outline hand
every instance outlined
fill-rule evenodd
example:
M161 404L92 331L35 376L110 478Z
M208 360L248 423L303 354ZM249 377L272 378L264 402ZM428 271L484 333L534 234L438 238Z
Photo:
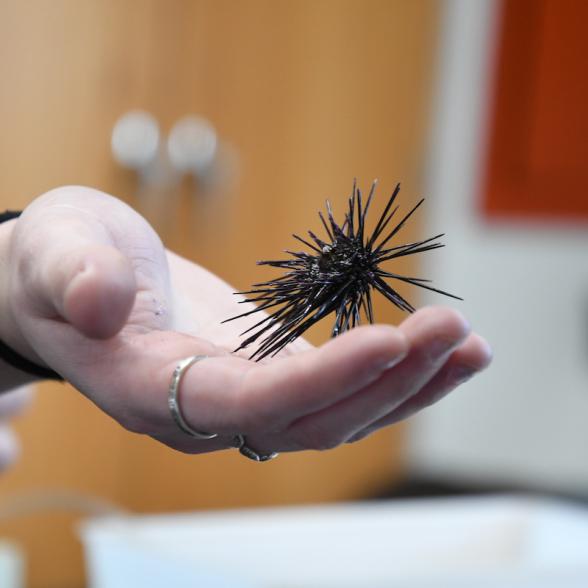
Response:
M241 320L222 325L220 321L244 310L232 288L206 270L165 250L148 222L121 201L91 189L72 187L57 189L35 200L10 228L6 258L8 277L0 292L0 306L9 310L0 326L0 338L29 359L57 371L127 429L149 435L181 451L199 453L227 448L236 433L246 434L248 445L261 452L325 449L359 439L380 428L398 422L437 400L490 363L490 349L457 312L444 308L425 308L406 319L398 328L380 325L360 327L317 348L298 340L273 359L258 364L247 360L248 349L240 356L231 354L248 322ZM180 389L184 418L197 430L220 433L214 440L196 440L180 431L170 416L166 396L172 372L180 359L197 354L209 356L188 369Z

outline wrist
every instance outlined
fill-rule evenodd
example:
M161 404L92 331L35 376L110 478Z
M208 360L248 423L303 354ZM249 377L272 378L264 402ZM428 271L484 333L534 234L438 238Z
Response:
M0 375L0 391L9 389L41 379L48 378L53 378L58 375L51 372L30 346L23 335L14 312L11 302L12 285L11 272L11 240L17 219L5 220L6 216L10 216L4 213L4 217L0 223Z

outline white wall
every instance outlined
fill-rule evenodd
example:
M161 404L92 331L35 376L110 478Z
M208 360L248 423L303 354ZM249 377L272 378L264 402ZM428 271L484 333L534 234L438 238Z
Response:
M433 279L441 288L463 295L467 301L455 304L488 339L495 350L495 362L482 377L460 388L457 392L413 421L408 452L415 473L452 477L513 481L588 493L588 225L502 223L487 225L477 211L481 180L486 115L499 3L492 0L447 0L439 73L425 207L429 233L446 232L447 248L428 254L422 274ZM439 297L427 297L427 302L440 303Z

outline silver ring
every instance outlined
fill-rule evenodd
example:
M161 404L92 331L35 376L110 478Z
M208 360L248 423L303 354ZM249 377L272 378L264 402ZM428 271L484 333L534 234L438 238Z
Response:
M177 365L173 373L169 389L168 398L168 406L172 417L180 429L185 433L197 439L206 440L215 438L219 435L215 433L209 433L198 431L192 428L183 417L178 396L180 384L186 370L195 363L209 357L205 355L195 355L182 360Z
M250 447L246 444L246 440L244 435L238 434L233 439L233 444L235 448L237 448L242 455L254 461L259 462L263 462L271 460L275 458L279 455L277 452L272 452L268 454L261 454L256 451Z

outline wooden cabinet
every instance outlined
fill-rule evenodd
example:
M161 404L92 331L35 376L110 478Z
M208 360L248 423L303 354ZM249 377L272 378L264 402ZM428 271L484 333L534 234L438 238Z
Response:
M23 207L35 196L60 184L87 184L117 195L142 210L133 175L114 164L110 152L110 134L117 117L133 108L143 108L157 117L165 133L179 117L192 112L209 118L238 155L240 172L236 184L211 195L212 201L195 198L193 186L186 184L167 196L174 211L174 225L161 235L168 246L214 270L240 289L266 277L254 262L291 246L290 233L319 225L316 213L328 196L340 210L355 175L366 188L374 177L381 178L381 201L399 179L408 206L419 194L437 24L437 1L301 1L157 0L32 0L28 2L0 1L0 195L2 207ZM150 440L126 433L68 385L42 384L33 409L16 424L24 446L21 462L0 480L0 499L7 509L0 523L0 534L22 542L29 558L29 585L36 588L72 588L83 583L81 554L72 526L88 502L59 498L63 490L84 497L95 496L132 511L178 510L350 499L368 494L402 473L402 426L384 432L360 444L321 454L285 455L265 466L247 462L232 452L196 457L176 454ZM401 318L383 303L377 310L380 320L396 322ZM325 341L327 331L319 328L312 336L315 342ZM418 223L407 229L407 237L417 236ZM10 507L17 496L23 509Z

